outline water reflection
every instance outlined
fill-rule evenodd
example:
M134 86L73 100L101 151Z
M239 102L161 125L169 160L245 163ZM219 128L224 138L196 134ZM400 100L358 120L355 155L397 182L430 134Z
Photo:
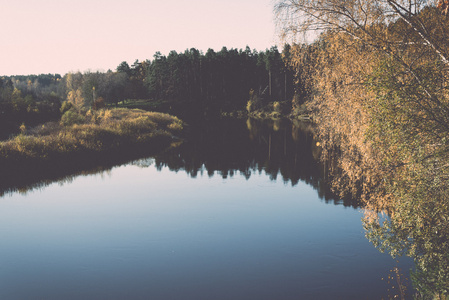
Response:
M358 207L359 202L349 199L338 199L330 190L324 177L325 171L318 158L320 149L313 140L311 124L302 122L292 122L285 120L267 121L226 118L221 120L213 122L203 120L190 125L184 141L180 146L156 156L155 160L156 166L160 169L165 166L174 171L184 171L193 177L203 174L211 176L217 172L224 178L231 177L237 172L242 174L249 179L253 173L265 172L273 180L282 180L287 184L296 185L301 181L313 186L317 191L320 198L330 203L341 204L348 206ZM45 186L56 180L65 181L70 181L73 177L98 173L111 169L115 165L119 165L149 154L144 149L138 152L134 151L125 156L104 157L101 161L86 161L78 162L69 168L61 168L57 165L50 164L36 170L0 170L0 195L12 191L18 191L25 192L30 189Z
M111 170L108 178L73 175L59 178L64 182L74 181L62 187L54 184L39 193L31 192L25 197L14 193L0 200L0 236L4 242L1 248L0 298L45 299L93 299L109 298L194 299L352 299L381 298L396 282L381 281L395 263L388 255L382 255L367 242L360 225L360 210L334 205L325 205L317 196L329 203L355 207L358 203L336 201L326 186L325 169L318 161L320 150L314 141L310 124L281 121L264 122L253 120L224 119L219 122L192 124L184 143L178 147L150 158L137 159L121 167L111 168L116 160L79 174L84 175ZM406 273L409 269L410 261L402 261L396 265ZM34 185L43 187L51 182L51 178ZM121 160L136 158L131 155Z
M368 210L363 221L367 239L382 252L388 253L395 258L404 255L414 258L416 268L411 274L412 283L415 290L415 299L446 299L449 295L449 224L448 220L449 212L448 206L433 204L433 199L429 199L425 205L416 204L411 207L400 206L391 208L392 212L389 217L381 217Z
M56 181L63 183L70 182L76 177L102 173L111 170L114 166L118 166L126 164L134 160L150 156L169 147L170 142L166 139L156 146L150 145L147 147L129 147L120 151L98 154L93 153L91 157L84 157L74 154L73 159L66 159L58 161L38 162L33 162L32 166L27 165L28 162L21 161L17 163L11 168L9 163L7 168L3 166L0 157L0 197L6 194L15 192L26 193L30 190L42 188Z
M360 204L352 199L338 199L330 190L326 183L324 166L319 162L319 148L313 138L311 123L299 122L291 122L287 120L265 121L250 119L228 119L216 122L201 123L192 125L187 139L180 147L156 157L156 165L160 168L166 166L175 171L186 171L192 178L206 172L210 177L217 171L223 178L232 177L237 171L249 179L253 173L265 172L273 180L282 180L287 184L294 186L300 182L304 182L312 186L317 190L319 197L327 202L356 207Z
M130 164L147 169L154 165L160 171L167 167L172 171L185 172L191 177L219 175L223 178L233 177L237 174L242 174L247 180L262 173L267 174L272 181L283 181L286 185L297 186L301 182L305 182L316 190L320 198L327 203L342 204L347 207L361 207L360 203L350 199L339 200L330 190L327 184L327 171L319 161L321 151L313 137L313 130L310 123L284 121L264 121L249 119L231 119L226 118L215 122L207 122L203 120L191 124L183 143L177 147L147 159L137 159L151 155L144 149L131 151L126 155L105 157L99 161L86 161L74 163L73 168L62 169L57 165L49 165L37 170L0 170L0 196L8 192L17 191L25 193L31 189L42 188L57 180L62 183L70 182L80 175L104 174L117 165ZM367 213L364 223L367 239L382 251L388 252L395 257L402 254L412 257L416 263L416 271L412 275L413 283L423 298L437 295L442 299L446 296L449 284L449 223L449 204L435 206L431 199L418 206L414 205L391 208L390 212L395 212L390 217L379 220L377 212ZM392 277L399 278L399 273L393 271Z
M7 122L3 121L0 117L0 140L4 140L7 139L16 134L19 133L19 126L17 125L11 124Z

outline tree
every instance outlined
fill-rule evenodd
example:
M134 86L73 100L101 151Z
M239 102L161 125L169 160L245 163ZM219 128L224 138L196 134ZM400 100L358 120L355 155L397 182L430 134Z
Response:
M118 65L120 66L117 66L116 71L120 73L123 73L129 76L131 75L131 69L129 65L126 61L123 61L123 62Z
M146 83L148 87L150 95L157 99L167 100L167 87L169 83L169 76L167 62L167 58L159 52L155 52L154 58L147 74Z
M420 0L414 1L410 0L396 1L387 0L375 1L348 1L338 0L334 1L326 0L317 1L305 0L281 0L275 5L279 24L284 38L296 38L299 33L306 34L312 31L326 31L343 32L373 48L389 55L402 64L415 78L418 83L423 80L414 69L413 64L416 57L430 50L437 56L444 65L449 66L449 30L447 19L438 14L432 13L433 8L426 5L431 5L430 1ZM402 55L405 48L412 48L419 53L409 58ZM389 26L396 23L403 26Z
M84 99L85 105L90 106L95 102L99 88L104 76L104 73L96 72L85 72L83 75L82 85L81 90L82 88L82 94Z
M82 109L83 108L85 104L85 100L83 96L82 97L82 92L81 88L76 89L78 90L71 90L68 92L67 99L68 102L71 103L78 113L81 113Z
M108 71L107 73L103 74L102 79L97 90L98 96L104 98L106 103L116 104L121 101L125 100L127 96L126 93L126 87L128 83L128 79L129 79L127 74L123 72L116 72Z
M416 288L430 290L432 297L438 294L447 296L448 285L448 259L447 252L449 184L447 180L449 173L449 121L448 48L449 20L444 14L444 1L436 8L431 1L341 1L337 0L321 1L285 0L277 2L277 11L285 37L313 31L321 31L319 38L311 45L296 45L292 47L291 59L301 76L300 80L308 80L309 107L314 115L322 145L324 158L339 168L331 173L337 188L349 187L356 198L364 195L365 205L375 210L386 209L391 219L381 225L375 221L367 223L367 236L377 246L393 255L404 253L415 258L417 263Z
M345 65L346 49L355 49L354 58L370 53L370 60L366 62L365 75L346 72L350 78L360 78L348 84L360 85L360 90L368 88L375 92L376 97L374 101L367 102L365 108L370 116L367 120L371 123L371 136L381 149L408 149L409 157L419 155L414 159L433 157L428 151L419 153L413 150L411 140L415 139L418 133L426 133L426 139L421 138L415 142L421 144L425 143L443 145L442 137L449 133L449 121L447 117L449 110L447 81L448 77L449 21L430 1L392 1L388 0L374 1L330 1L280 0L276 7L280 24L285 37L316 30L325 32L315 46L317 53L325 51L332 55L325 59L326 63ZM343 81L336 79L333 86L327 87L328 91L339 88ZM305 57L300 50L295 58L304 66ZM396 152L393 157L400 157L399 165L404 163L404 153ZM340 51L332 51L333 46L345 42ZM434 153L445 153L445 147L436 147ZM318 82L313 82L315 90ZM322 73L315 73L323 78ZM319 67L324 66L322 60ZM335 68L333 73L340 69Z

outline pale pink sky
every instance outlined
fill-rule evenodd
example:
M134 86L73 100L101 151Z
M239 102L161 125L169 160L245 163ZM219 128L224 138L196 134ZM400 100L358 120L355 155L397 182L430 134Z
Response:
M123 60L131 64L137 59L142 60L151 59L157 50L166 55L172 50L180 52L193 47L205 52L209 48L219 51L224 46L231 48L245 48L248 44L252 49L265 50L278 42L275 32L271 0L165 0L161 1L143 0L0 0L0 75L55 73L65 74L70 71L102 70L115 69Z

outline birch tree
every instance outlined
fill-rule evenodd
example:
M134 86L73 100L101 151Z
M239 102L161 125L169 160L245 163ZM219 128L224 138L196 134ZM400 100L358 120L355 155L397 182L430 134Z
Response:
M275 8L278 24L282 37L286 39L294 39L311 32L320 32L328 30L344 32L378 49L386 51L394 47L409 45L422 45L430 48L445 65L449 66L448 41L448 24L446 18L442 15L437 19L435 14L432 21L427 20L425 10L440 9L443 13L448 11L446 1L440 0L436 8L434 1L420 0L402 0L398 1L386 0L367 1L357 0L281 0L276 3ZM411 31L403 31L401 38L389 31L387 26L402 19L407 26Z
M448 58L449 34L448 1L400 1L380 0L376 1L336 0L280 0L276 6L277 17L284 39L296 40L311 32L321 32L319 39L311 45L293 47L293 64L311 63L313 68L303 68L311 74L305 78L311 81L310 101L312 108L316 108L316 119L321 138L337 142L328 146L340 145L338 168L341 174L334 176L345 186L357 185L358 191L366 192L365 202L368 208L373 205L376 213L365 221L368 239L376 246L395 255L405 254L415 258L416 270L413 274L416 288L425 299L447 299L449 287L448 275L449 257L447 250L449 237L449 131L449 67ZM376 220L378 208L388 208L390 218L381 224Z

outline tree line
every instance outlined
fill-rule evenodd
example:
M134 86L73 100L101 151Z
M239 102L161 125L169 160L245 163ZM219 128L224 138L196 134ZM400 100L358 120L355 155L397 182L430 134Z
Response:
M0 138L5 137L2 133L7 133L16 129L16 125L24 122L35 125L41 123L51 120L55 120L59 118L62 97L64 93L61 82L62 78L60 75L46 74L41 75L2 77L0 79Z
M265 98L267 103L273 99L280 101L292 98L293 92L293 74L285 65L281 55L276 46L264 52L251 51L248 46L245 50L229 49L223 47L218 53L210 49L204 54L195 49L187 50L183 53L172 52L166 57L156 53L148 69L146 80L151 97L155 99L163 99L188 110L198 111L202 113L224 111L245 110L250 90Z
M285 66L282 55L276 47L262 51L246 49L228 49L224 46L219 52L210 49L205 53L193 48L180 53L172 51L166 56L158 52L149 60L142 61L136 60L131 66L126 62L120 63L114 71L100 72L69 73L62 76L58 74L47 74L23 76L5 76L0 78L0 122L33 123L56 118L63 102L67 101L81 113L82 108L113 106L127 99L142 99L159 105L158 109L175 113L185 113L201 115L226 111L245 110L250 91L253 91L268 103L273 100L282 101L291 98L294 92L292 71Z

